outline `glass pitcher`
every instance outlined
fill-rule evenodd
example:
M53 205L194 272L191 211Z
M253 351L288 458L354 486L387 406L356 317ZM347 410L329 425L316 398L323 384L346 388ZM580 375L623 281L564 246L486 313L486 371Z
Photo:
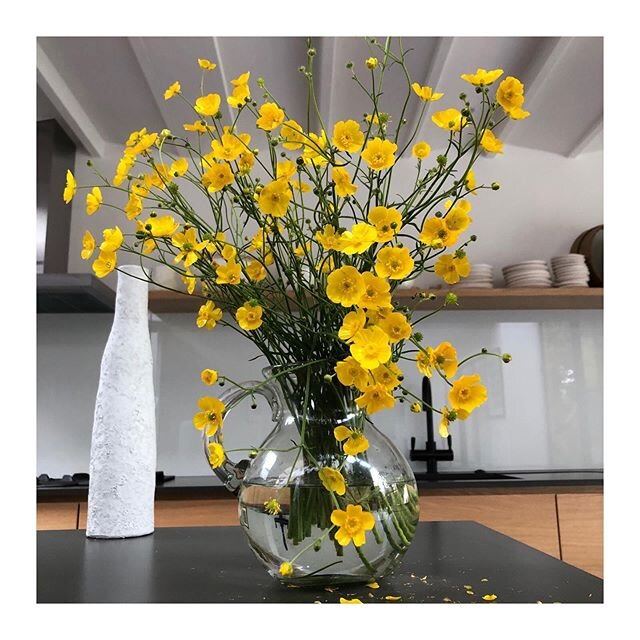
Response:
M396 566L411 542L417 525L419 509L417 486L410 466L395 445L373 425L366 414L357 407L352 391L336 383L318 365L264 368L264 380L241 383L241 388L227 392L219 398L226 404L225 422L229 421L229 411L244 399L262 395L270 405L275 426L260 447L251 451L249 457L236 463L227 457L221 465L212 468L228 489L238 495L240 524L255 554L271 575L285 583L300 585L325 585L372 581L382 577ZM222 428L210 436L204 435L205 453L209 461L210 444L222 442Z

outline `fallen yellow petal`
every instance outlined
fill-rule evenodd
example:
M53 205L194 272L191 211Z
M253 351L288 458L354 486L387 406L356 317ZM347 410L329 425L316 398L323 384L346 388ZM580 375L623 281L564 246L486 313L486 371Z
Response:
M488 579L487 578L483 578L482 577L481 582L488 582Z
M356 598L352 599L346 599L342 597L341 596L339 603L342 604L363 604L362 601Z
M482 595L483 600L488 601L493 601L497 599L497 595L493 594L487 594L483 596Z
M401 600L401 596L397 596L387 595L386 597L385 595L385 600L392 601L396 601Z
M466 590L471 590L473 588L472 585L463 585Z
M379 588L379 584L378 583L374 581L375 582L368 583L366 586L372 589L377 589Z
M473 591L472 590L468 590L466 591L467 595L475 595Z

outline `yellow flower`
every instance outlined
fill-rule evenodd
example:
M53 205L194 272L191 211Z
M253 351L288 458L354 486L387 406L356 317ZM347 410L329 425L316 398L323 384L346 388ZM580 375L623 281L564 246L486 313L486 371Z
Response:
M402 220L400 212L394 208L389 208L382 206L377 206L370 210L367 218L370 223L375 226L377 233L377 242L390 242L402 227Z
M361 330L354 336L354 340L350 347L351 354L363 368L370 370L377 368L381 364L385 363L391 358L391 349L389 345L389 339L386 333L377 326L373 326Z
M467 119L463 117L460 111L454 108L451 108L446 110L437 112L432 115L432 121L439 127L454 132L459 132L467 123Z
M329 491L335 492L336 494L341 496L345 494L346 490L346 485L345 480L339 470L327 467L323 467L318 473L320 479L324 487Z
M98 278L103 278L115 269L117 262L117 257L115 252L100 251L98 258L92 263L92 269Z
M403 378L402 372L396 363L391 361L381 365L371 372L373 376L375 383L384 387L387 391L391 391L400 385Z
M341 167L334 167L332 170L332 179L335 184L335 192L338 197L345 197L354 194L357 190L357 185L353 184L348 171Z
M292 193L287 178L280 178L265 185L261 191L258 200L258 205L262 213L271 215L275 217L281 217L286 215L289 204L292 198Z
M282 146L286 149L291 150L296 150L300 148L305 140L302 127L294 120L288 120L282 124L280 132L281 137L283 138L283 142Z
M170 171L171 177L179 176L183 176L188 171L189 165L187 158L179 158L172 162L170 167Z
M524 84L514 77L510 76L501 82L496 92L496 100L507 114L515 109L522 108L524 101Z
M324 131L324 129L319 136L311 132L304 142L303 159L306 164L311 164L314 166L320 166L327 164L328 160L322 152L325 150L328 144L328 140Z
M444 255L439 258L434 267L434 272L448 284L453 284L459 282L462 277L467 277L471 271L471 266L466 256L458 257L454 254L449 255Z
M229 126L225 126L223 134L220 141L214 139L211 143L212 152L212 156L219 160L234 161L246 150L251 140L251 135L242 133L238 134L232 133Z
M182 283L186 286L188 295L192 295L195 290L197 279L190 270L187 268L184 273L181 277Z
M222 310L215 307L215 303L210 300L200 307L196 322L197 326L201 328L205 327L209 330L213 329L222 316Z
M250 77L250 71L247 71L242 74L236 78L231 80L230 81L231 84L235 86L240 86L248 84Z
M410 405L410 408L411 412L416 413L421 413L422 411L422 404L419 402L415 402Z
M329 225L325 225L323 231L317 231L314 237L321 245L326 250L341 250L343 243L341 236L333 226Z
M263 506L266 513L273 516L277 515L282 512L281 504L275 498L271 498L263 503Z
M151 217L145 221L136 220L138 231L143 232L148 236L143 245L143 254L150 254L157 246L156 238L172 236L176 231L179 225L171 215Z
M484 403L487 399L487 389L480 381L480 374L462 376L454 382L448 393L448 398L451 405L456 410L461 409L469 413Z
M326 292L328 297L332 302L340 304L345 307L349 307L356 304L364 292L365 288L364 280L362 276L354 266L344 266L330 273L327 279L327 285Z
M491 130L486 129L481 137L480 144L485 151L493 153L503 153L503 143L495 136Z
M209 192L216 192L233 183L234 179L233 173L230 166L227 162L221 162L213 165L204 173L201 179L202 184L206 187Z
M210 465L213 470L221 466L224 462L226 457L225 452L223 446L218 443L208 443L208 460Z
M95 240L91 233L87 230L84 234L82 240L82 244L81 259L85 260L89 259L92 255L95 249Z
M206 71L212 71L218 66L214 63L213 63L207 59L198 59L198 64L200 68Z
M377 232L376 228L369 224L365 223L357 223L352 226L351 230L343 232L340 237L341 241L341 246L340 251L348 255L359 254L364 252L370 248L377 240Z
M125 155L134 156L144 152L152 146L154 145L157 139L158 135L157 133L148 133L134 132L133 136L135 133L142 134L137 137L137 142L125 150ZM144 129L140 131L147 131Z
M433 354L433 350L428 346L424 351L419 351L416 357L416 365L420 373L429 378L432 376L432 370L434 366Z
M368 69L375 69L378 65L378 59L374 57L369 57L365 62L366 65Z
M466 176L465 181L465 185L467 189L472 192L472 195L477 196L477 192L474 191L477 185L476 182L475 174L473 169L469 169Z
M424 101L436 101L442 98L444 94L442 93L434 93L432 88L428 86L421 86L419 83L415 82L411 85L414 92Z
M114 177L113 182L114 186L118 186L127 178L129 170L134 166L135 162L135 157L131 156L123 156L119 161L116 168L116 174Z
M356 403L359 408L363 409L370 415L380 410L387 408L392 408L395 404L395 400L383 384L373 384L366 387L362 396L356 397Z
M459 200L452 208L451 201L448 201L444 204L447 211L444 221L447 228L451 231L458 232L462 232L468 227L472 220L468 214L471 209L471 204L465 200Z
M101 192L100 188L96 186L92 188L91 192L87 193L86 200L86 213L89 215L93 215L100 207L103 201Z
M339 338L347 343L351 341L356 334L362 329L363 329L366 323L366 314L362 309L358 309L355 311L349 312L344 318L338 333Z
M254 154L250 151L243 152L238 160L238 166L241 174L246 175L250 172L255 162L255 158Z
M177 263L184 260L184 266L189 267L200 257L198 253L202 251L207 246L207 241L198 242L196 229L192 227L182 233L178 232L173 235L171 240L173 245L181 250L179 252L174 259L174 262Z
M364 118L366 122L375 124L379 124L379 119L378 115L373 115L373 118L371 114L365 114L365 118Z
M355 386L358 390L363 391L367 386L369 382L369 375L351 355L344 360L338 362L334 369L338 379L341 384L348 387Z
M195 103L195 111L202 116L214 116L219 112L221 99L219 94L212 93L198 98Z
M201 431L206 429L206 436L214 435L223 424L223 415L226 407L224 403L217 398L206 396L199 399L198 404L201 412L195 414L193 418L193 423L195 428Z
M489 71L478 67L475 74L465 74L461 75L461 79L465 80L475 86L489 86L499 78L503 73L503 69L496 69Z
M383 320L387 318L393 311L393 307L390 307L385 308L381 308L367 311L367 316L369 321L374 324L379 324Z
M106 253L115 253L121 246L124 240L123 234L117 225L112 229L103 229L103 241L100 246L100 251Z
M430 145L427 142L421 141L413 145L412 150L412 155L421 161L430 155L431 151Z
M336 508L331 514L331 522L340 528L335 534L335 538L341 546L346 546L353 542L356 547L364 545L366 541L366 531L373 529L375 522L374 516L368 512L363 512L362 505L356 505L348 504L345 511Z
M285 178L288 180L295 175L297 171L297 167L295 163L289 160L285 160L277 162L276 173L276 179Z
M260 262L256 260L252 260L247 264L246 268L246 272L249 279L254 282L259 282L265 279L267 275L267 272L265 268Z
M445 219L433 217L425 220L419 237L420 241L433 248L438 249L454 245L458 240L459 232L449 228Z
M142 212L143 208L143 204L141 198L134 193L133 192L130 196L128 201L124 208L124 211L128 220L131 220L137 217Z
M253 305L250 303L246 303L236 311L236 319L243 330L251 331L257 329L262 325L262 317L263 311L262 307L257 304Z
M212 132L215 130L213 126L207 125L202 121L196 121L192 124L187 123L183 124L183 128L187 131L193 132L197 132L198 134L202 134L208 131Z
M218 266L216 270L216 284L223 284L236 285L240 283L241 277L241 265L235 262L236 261L232 259L227 261L225 265Z
M376 272L379 276L395 280L399 280L408 276L413 270L414 266L414 262L410 255L409 249L405 247L387 247L380 250L377 256L375 267Z
M304 183L300 181L291 181L290 183L291 187L302 193L306 193L310 191L311 191L311 187L308 183Z
M458 419L463 420L469 417L469 412L462 409L450 409L446 406L442 408L441 419L439 426L439 434L445 439L449 434L449 429L450 423Z
M177 94L181 93L181 87L180 83L176 81L167 88L164 93L164 100L168 100Z
M370 272L364 272L362 275L364 280L365 290L363 294L358 302L358 306L368 310L372 309L385 308L391 306L390 284L384 279L376 276Z
M284 577L292 576L293 572L293 567L291 563L287 562L282 562L279 568L279 574Z
M451 343L445 341L438 345L432 352L432 363L444 373L447 378L452 378L455 374L458 368L457 353L455 349Z
M397 149L397 145L388 140L383 140L377 137L368 142L364 150L361 155L371 170L378 171L393 166L396 159L394 155Z
M342 604L363 604L363 603L360 599L356 598L351 599L347 599L343 597L340 597L339 603Z
M75 179L71 171L67 169L66 176L66 185L63 194L63 199L66 204L70 203L74 196L76 192L77 188L77 184Z
M250 90L248 84L240 84L242 85L235 86L233 90L231 95L227 97L227 103L231 106L235 108L239 108L243 106L250 101Z
M212 385L216 383L218 379L218 372L214 370L210 369L204 369L201 373L201 379L204 384L208 385Z
M260 128L266 131L272 131L283 123L285 115L284 111L275 103L271 102L262 105L259 110L260 115L255 124Z
M353 153L359 151L364 143L364 134L360 129L359 123L353 120L338 121L334 127L332 141L333 145L342 151Z
M529 112L519 107L515 107L507 112L510 119L517 120L525 119L531 115Z
M396 343L402 340L407 339L411 336L412 329L405 315L399 312L391 312L386 317L379 321L378 325L389 337L390 343Z
M344 426L339 426L334 429L334 436L336 440L343 443L343 449L346 454L354 456L367 450L369 446L368 440L363 433L354 431Z

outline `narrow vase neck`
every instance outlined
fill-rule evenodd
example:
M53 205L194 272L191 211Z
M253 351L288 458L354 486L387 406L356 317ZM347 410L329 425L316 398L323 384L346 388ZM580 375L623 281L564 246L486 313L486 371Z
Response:
M117 319L139 320L146 320L148 311L148 283L144 271L140 266L134 265L122 265L119 270L118 277L115 315Z

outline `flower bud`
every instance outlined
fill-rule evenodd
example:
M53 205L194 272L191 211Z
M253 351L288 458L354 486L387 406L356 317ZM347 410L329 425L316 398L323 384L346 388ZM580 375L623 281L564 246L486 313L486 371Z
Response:
M420 403L418 402L413 402L410 408L411 412L415 413L419 413L422 411L422 407Z
M444 302L445 305L458 304L458 295L452 292L450 292L446 294Z
M470 240L473 242L477 241L477 235L473 234L470 236Z
M307 53L309 57L314 57L316 54L316 49L314 48L309 48L307 52Z
M304 73L306 70L307 69L303 66L300 66L298 69L299 72Z
M154 218L157 217L157 213L153 212L152 211L149 215L150 218Z
M256 81L256 83L260 88L264 88L265 84L265 82L263 78L262 77L258 77Z
M482 348L481 351L482 354L484 354L488 353L488 349L486 348Z
M351 69L353 66L353 62L349 62L346 64L346 68L348 69Z
M251 450L248 455L250 459L254 459L258 454L258 450L256 449L251 449Z
M421 332L416 332L413 334L413 338L418 342L420 342L422 341L424 336L423 335Z
M466 93L463 92L459 94L459 99L463 101L465 101L467 97Z
M93 165L93 163L91 159L88 159L86 163L86 164L88 167L92 167Z
M375 69L378 65L378 59L374 57L369 57L365 62L367 68L371 70Z
M475 88L475 92L478 94L482 92L482 88L478 86L478 87Z
M502 355L502 360L504 363L508 363L511 362L512 358L511 354L505 353L503 354Z
M171 132L169 129L165 128L160 132L160 137L164 139L165 138L167 138L171 136Z
M500 188L500 184L497 182L493 182L491 185L492 190L499 190Z
M446 165L448 161L446 156L441 154L437 156L437 161L438 165L442 167L446 166Z

